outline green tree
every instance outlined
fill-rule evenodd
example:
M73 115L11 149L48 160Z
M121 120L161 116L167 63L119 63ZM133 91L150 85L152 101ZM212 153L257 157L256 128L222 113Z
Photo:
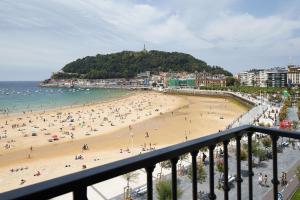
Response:
M128 173L123 175L123 177L127 182L127 187L130 188L130 183L132 183L136 181L138 179L139 173L135 171L131 172Z
M160 180L162 181L158 181L156 185L157 195L157 199L162 200L171 200L172 198L172 184L171 180ZM177 190L177 197L179 198L181 197L183 192L182 191L180 187L178 185Z
M154 51L142 52L125 51L104 55L98 54L95 56L88 56L74 61L65 65L62 69L64 73L58 73L52 76L52 78L60 79L67 78L86 78L90 79L107 78L131 78L135 76L140 72L149 71L154 74L157 74L161 71L166 72L171 71L176 72L180 72L184 71L192 73L196 71L200 72L205 71L214 74L223 74L227 76L232 76L231 73L218 66L210 66L203 61L195 58L188 54L173 52Z
M205 170L204 164L202 162L198 162L200 163L197 163L197 181L200 183L202 183L206 181L207 174ZM192 164L189 168L188 172L188 176L192 181Z
M240 156L240 157L242 161L246 161L248 156L247 151L243 149L241 149Z
M169 169L173 166L172 165L170 160L165 160L167 161L160 162L161 170L160 174L162 175L162 169Z
M292 127L295 131L298 127L298 121L293 121L292 123Z
M226 86L234 86L239 85L239 81L235 78L231 76L230 76L226 78Z
M300 164L298 167L297 165L296 171L296 175L299 181L300 181Z
M261 140L261 141L264 147L267 148L271 147L272 143L272 141L270 137L266 137Z

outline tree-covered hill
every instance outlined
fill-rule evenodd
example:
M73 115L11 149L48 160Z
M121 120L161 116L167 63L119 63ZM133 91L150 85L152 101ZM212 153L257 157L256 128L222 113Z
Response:
M166 72L193 72L197 71L199 72L204 71L214 73L212 74L222 73L231 77L231 73L218 66L210 66L202 60L197 59L190 55L185 53L156 51L148 51L135 52L131 51L126 51L104 55L98 54L95 56L89 56L72 62L66 65L62 69L64 73L56 73L51 77L56 79L63 78L85 78L89 79L108 78L131 78L137 75L138 72L150 71L155 74L161 71Z

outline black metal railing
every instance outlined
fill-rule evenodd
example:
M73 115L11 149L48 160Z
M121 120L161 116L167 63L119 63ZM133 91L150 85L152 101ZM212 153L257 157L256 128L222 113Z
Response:
M153 184L152 173L157 163L167 160L171 161L172 171L171 169L172 185L172 199L177 199L177 169L176 165L180 155L190 153L192 158L192 195L193 199L197 199L197 172L196 158L200 148L208 147L209 151L209 199L216 199L214 177L214 151L216 144L222 143L224 151L224 182L223 187L225 200L229 199L228 168L228 144L230 140L236 140L236 161L237 199L240 200L242 192L241 189L242 180L241 175L241 138L245 135L248 139L248 185L249 199L253 200L253 183L252 179L253 175L252 156L252 135L255 133L261 133L269 135L272 139L273 171L273 197L277 200L279 179L278 178L277 155L277 142L279 137L285 137L289 138L300 139L300 133L296 132L286 131L277 129L247 125L230 129L214 134L164 148L140 155L107 164L50 180L32 185L17 189L0 194L0 199L47 199L71 192L73 192L73 198L82 200L87 199L87 187L94 184L110 179L129 172L144 168L147 174L147 200L153 199Z

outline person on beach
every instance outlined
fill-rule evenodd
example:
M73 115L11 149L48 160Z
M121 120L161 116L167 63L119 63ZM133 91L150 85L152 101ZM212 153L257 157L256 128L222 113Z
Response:
M33 175L36 176L40 176L41 175L40 171L37 171L37 173Z

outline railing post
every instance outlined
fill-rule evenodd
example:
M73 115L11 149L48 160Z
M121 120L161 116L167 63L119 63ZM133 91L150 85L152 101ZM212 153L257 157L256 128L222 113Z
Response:
M209 145L209 175L210 183L209 181L210 185L210 192L209 196L210 200L212 200L216 199L216 196L214 192L214 153L215 145L211 145L210 147Z
M191 151L192 161L192 188L193 200L197 200L197 156L199 151L193 151L192 153Z
M272 181L273 185L273 194L274 200L277 200L278 198L278 183L279 185L278 177L278 173L277 156L277 141L279 137L277 135L273 135L271 136L272 142L272 149L273 165L273 177Z
M223 141L224 155L224 183L223 187L224 193L224 200L228 200L229 198L229 191L230 189L228 183L228 145L229 141L228 140L224 140L226 141Z
M152 174L155 167L155 165L150 165L152 166L149 166L145 168L147 173L147 198L148 200L152 200L153 198L153 183Z
M236 183L237 181L237 200L241 200L241 184L243 180L242 181L241 174L241 146L240 139L241 141L241 136L237 135L239 136L236 136L236 156L237 164L236 162L237 171L237 175L236 179L237 177Z
M178 157L171 159L172 169L172 198L173 200L177 200L177 167Z
M253 200L253 176L254 174L252 168L253 168L252 166L253 162L252 157L252 134L253 134L252 132L248 132L248 177L249 181L248 179L249 193L249 200Z
M87 195L87 187L85 186L78 186L75 190L74 188L73 195L73 200L88 200Z

